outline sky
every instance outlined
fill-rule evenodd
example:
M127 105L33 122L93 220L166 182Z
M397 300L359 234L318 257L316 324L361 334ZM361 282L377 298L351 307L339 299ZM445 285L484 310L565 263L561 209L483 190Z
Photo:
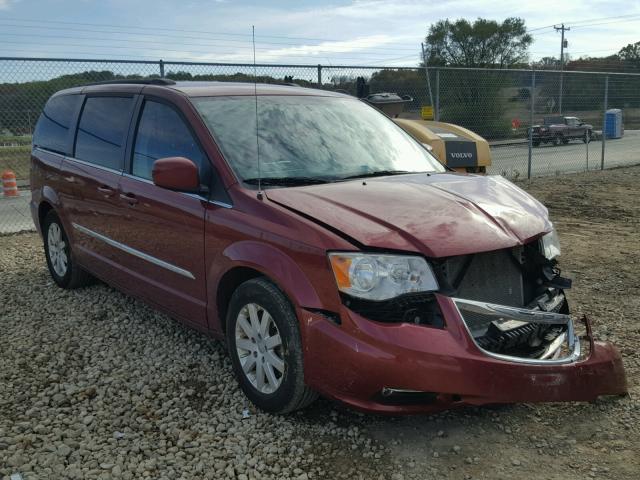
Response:
M294 1L198 0L0 0L0 56L120 59L179 60L239 63L252 61L251 30L255 25L256 45L256 62L262 63L397 66L415 66L419 61L420 46L431 24L441 19L465 18L471 20L482 17L501 21L510 16L522 17L534 38L530 53L532 59L559 55L560 34L551 27L565 22L572 29L566 33L569 57L611 55L629 43L640 42L640 0L598 2L582 0L537 0L530 2L491 0L460 1L372 0L300 0Z

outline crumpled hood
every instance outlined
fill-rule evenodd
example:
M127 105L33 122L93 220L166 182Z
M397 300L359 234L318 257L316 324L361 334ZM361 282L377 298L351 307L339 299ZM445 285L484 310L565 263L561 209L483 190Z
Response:
M265 191L268 199L332 227L365 246L396 250L420 252L429 257L441 257L502 249L526 243L541 234L551 230L547 209L539 202L515 185L499 176L476 176L445 173L447 174L412 174L300 187L272 189Z

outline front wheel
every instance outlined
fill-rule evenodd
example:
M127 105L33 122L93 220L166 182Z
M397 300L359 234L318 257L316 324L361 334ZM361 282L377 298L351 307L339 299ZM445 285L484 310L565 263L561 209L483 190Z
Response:
M586 131L583 137L583 141L584 143L588 143L592 141L593 135L591 131Z
M226 323L226 333L229 352L236 377L244 393L256 406L265 411L273 413L286 413L303 408L317 398L317 394L305 385L304 379L302 347L297 317L293 308L287 298L279 288L265 278L257 278L248 281L239 286L231 298Z
M558 135L554 137L553 141L553 145L556 146L560 146L562 142L563 144L563 140L562 136Z

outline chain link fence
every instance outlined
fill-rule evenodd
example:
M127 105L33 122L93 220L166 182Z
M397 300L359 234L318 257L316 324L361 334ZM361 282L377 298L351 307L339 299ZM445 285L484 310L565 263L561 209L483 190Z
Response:
M256 65L257 82L294 82L302 86L338 91L356 95L358 77L365 79L371 92L393 92L412 97L401 116L419 119L422 106L433 106L435 120L463 126L483 136L491 144L492 164L488 172L516 179L636 164L640 163L640 75L632 74L454 68L429 68L428 73L424 68L305 65ZM28 205L29 162L31 137L35 124L47 99L59 89L108 80L164 77L176 80L254 81L254 66L249 64L108 60L0 58L0 172L9 170L15 173L20 189L20 197L0 197L0 234L32 228ZM608 109L620 109L624 132L621 138L611 138L603 133ZM575 117L571 124L562 127L552 126L565 121L563 117ZM613 131L615 125L609 124L607 129Z

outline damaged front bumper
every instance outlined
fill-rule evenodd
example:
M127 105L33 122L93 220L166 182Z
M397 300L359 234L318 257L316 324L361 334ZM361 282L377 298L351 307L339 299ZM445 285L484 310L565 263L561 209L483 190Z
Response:
M321 314L303 311L305 352L305 376L311 387L319 390L323 394L359 409L384 413L409 413L432 412L456 406L524 402L591 401L602 395L621 395L627 392L626 379L620 355L611 343L594 341L588 320L583 318L585 333L580 337L570 316L558 313L517 308L437 295L436 299L445 321L445 329L407 323L391 323L373 322L344 307L340 314L343 320L341 326L331 322ZM535 325L561 326L561 332L533 357L499 353L481 346L472 324L464 320L470 314Z

